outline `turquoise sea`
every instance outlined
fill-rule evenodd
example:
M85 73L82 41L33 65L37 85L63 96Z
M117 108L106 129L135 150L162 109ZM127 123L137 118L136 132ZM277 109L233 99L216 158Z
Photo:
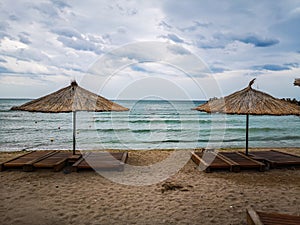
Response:
M100 113L88 112L77 112L77 149L162 149L212 147L245 147L245 116L237 115L208 114L200 111L190 110L205 101L172 101L150 100L121 100L116 102L131 109L127 112L104 112ZM16 111L11 111L10 107L26 103L29 99L0 99L0 151L13 151L26 149L30 150L37 149L72 149L72 113L36 113ZM300 117L294 116L250 116L249 147L300 147Z

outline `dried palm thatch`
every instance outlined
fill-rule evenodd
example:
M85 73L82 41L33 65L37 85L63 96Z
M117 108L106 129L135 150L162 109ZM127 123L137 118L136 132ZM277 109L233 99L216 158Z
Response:
M210 113L242 114L247 115L247 114L256 115L300 115L300 107L296 105L286 101L279 99L275 98L268 94L254 89L250 86L254 83L254 78L249 84L249 86L242 90L236 92L223 98L210 100L206 103L195 108L196 110L203 111Z
M97 112L112 111L128 111L129 109L119 105L105 98L95 94L85 89L80 87L74 80L70 85L55 92L40 98L29 102L19 106L12 107L11 110L15 110L35 112L52 113L62 113L73 112L73 154L75 154L76 136L76 111L93 111Z
M69 86L61 89L55 92L35 100L31 101L20 106L12 107L11 110L18 110L34 112L57 113L67 112L82 111L93 111L97 112L110 111L127 111L128 109L113 102L105 98L95 94L85 89L80 87L74 80Z
M300 115L300 106L291 103L280 99L275 98L268 94L251 88L253 84L255 79L253 79L245 89L236 92L223 98L217 99L213 99L204 104L199 106L195 108L195 110L202 111L210 113L214 113L237 114L246 115L246 153L248 156L248 138L249 118L249 114L254 115L278 115L276 116L285 115Z
M296 78L298 79L295 79L294 84L296 86L300 86L300 78Z

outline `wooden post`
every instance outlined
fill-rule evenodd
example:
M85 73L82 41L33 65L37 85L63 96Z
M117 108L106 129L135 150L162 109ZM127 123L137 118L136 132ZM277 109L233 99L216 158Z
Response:
M249 123L249 114L247 114L246 117L246 155L248 155L248 137Z
M75 155L76 143L76 111L73 111L73 155Z

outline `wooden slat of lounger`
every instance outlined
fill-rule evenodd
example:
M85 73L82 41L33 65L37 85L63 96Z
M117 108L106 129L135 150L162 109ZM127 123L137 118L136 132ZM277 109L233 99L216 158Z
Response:
M269 151L274 152L286 155L291 156L291 157L300 159L300 156L298 155L297 155L291 153L283 152L276 150L271 150Z
M80 159L82 158L82 154L77 154L73 155L73 154L68 157L68 162L67 160L68 165L72 165Z
M111 153L107 152L90 152L90 153L87 157L83 156L86 158L88 157L89 159L92 158L103 158L108 159L113 157L118 160L121 160L124 154L123 152L115 152Z
M127 159L127 152L122 153L117 153L97 152L91 152L84 154L82 158L73 164L73 171L78 171L78 169L119 169L117 170L124 168L124 163ZM115 159L111 158L114 157Z
M15 158L17 159L9 160L8 162L4 163L5 166L10 167L21 167L26 163L32 160L42 156L48 153L49 152L35 151L20 157Z
M116 153L110 153L110 155L106 153L104 153L104 157L101 155L96 155L96 157L91 159L93 160L92 161L94 169L109 168L116 168L118 169L121 165L122 167L124 163L122 162L121 161L124 154L128 154L126 152L122 152ZM93 155L90 155L89 158L93 157ZM94 161L95 158L97 161ZM93 163L95 162L95 164ZM111 158L112 157L114 158Z
M4 163L5 168L6 167L22 167L26 164L28 164L33 163L39 160L44 158L45 157L55 153L55 151L36 151L29 154L27 154L18 158L14 160L8 161L10 162Z
M282 163L285 164L296 164L294 165L299 164L300 166L300 156L291 154L291 153L282 152L274 150L272 150L270 151L274 153L274 154L278 154L278 157L275 158L279 159L283 159ZM276 162L279 163L281 162Z
M58 151L50 151L49 153L42 155L44 156L38 157L36 158L31 160L31 161L26 162L23 166L23 171L26 172L30 172L34 170L34 168L33 164L38 162L49 157L58 153Z
M246 213L247 224L250 225L264 225L261 220L259 216L255 210L250 207L251 208L247 208Z
M191 158L197 166L199 166L201 162L205 167L208 167L209 166L205 161L201 159L202 155L202 153L200 157L200 154L197 152L191 152Z
M110 170L112 169L119 170L123 168L124 168L124 164L120 162L121 163L109 163L105 162L91 163L89 164L84 161L78 165L75 171L78 171L80 169L85 169L102 170Z
M116 153L112 153L110 154L118 160L122 161L123 159L121 158L125 157L127 161L127 157L128 153L126 152L114 152Z
M228 158L237 164L238 164L241 169L252 169L250 168L258 169L261 171L265 170L264 169L264 164L255 160L254 160L250 158L245 155L241 154L237 152L220 152L219 154Z
M261 220L264 225L299 225L300 223L300 216L296 216L284 214L272 213L261 212L257 212Z
M117 153L101 152L92 152L86 157L84 158L88 158L90 160L110 160L115 161L116 159L120 161L121 161L123 156L126 153L119 152L121 153Z
M274 162L279 159L280 159L280 156L283 156L279 153L278 155L278 152L268 151L259 151L255 152L251 152L250 154L256 157L260 157L264 159L269 160L273 162L274 160Z
M197 153L193 152L192 153L191 159L195 162L197 166L199 166L200 169L204 169L205 172L211 172L211 168L209 167L210 165L203 160L202 159L199 155L201 154L195 154ZM203 164L203 168L202 166Z
M250 208L248 208L246 212L247 214L247 221L248 225L299 225L300 223L300 216L297 216L285 214L271 213L256 211L254 209Z
M273 150L269 151L263 151L251 152L250 155L255 158L260 158L264 161L268 163L269 163L271 168L274 168L278 166L283 166L296 165L294 166L300 165L300 157L296 155L291 154Z
M220 153L218 153L217 158L219 158L226 162L230 165L230 171L235 172L239 172L240 170L240 165L236 162L231 159L232 158L227 157L224 155Z
M65 166L68 159L72 154L71 152L58 152L57 154L51 155L51 156L44 159L32 165L36 168L53 168L53 171L57 172L58 171L59 171Z
M94 168L101 168L112 167L119 166L120 164L120 162L108 162L104 161L98 162L100 161L96 162L97 161L93 162L86 162L85 160L81 162L78 166L78 168L83 168L87 169L92 167L91 166Z
M24 154L18 156L14 158L8 160L4 162L0 163L0 171L6 170L5 169L5 164L7 163L8 164L10 162L25 156L33 153L34 152L36 151L31 151L33 152L28 152Z
M270 158L270 151L259 151L255 152L251 152L249 153L249 157L253 158L255 160L263 162L267 164L269 164L270 169L271 168L274 168L276 164L276 160L275 162L274 160Z
M240 156L245 158L255 163L259 169L261 171L265 171L265 164L257 160L253 159L250 157L246 155L239 152L236 153L240 155Z
M121 162L126 163L128 158L128 152L123 152L123 155L121 159Z
M52 165L55 165L60 163L60 161L67 160L70 155L72 155L72 153L70 152L57 152L56 154L52 155L51 156L39 161L40 162L34 163L35 168L36 167L52 167Z
M83 156L72 165L74 169L75 168L81 163L81 162L85 160L85 159L88 155L89 154L91 153L85 153Z
M240 165L241 166L246 166L250 167L252 166L256 167L257 165L256 163L251 160L250 160L247 158L243 157L237 153L235 152L221 152L223 153L219 153L219 154L228 158L234 162Z
M200 152L194 152L192 155L192 160L199 166L201 162L205 167L206 167L205 172L211 172L212 169L231 169L231 163L225 160L214 153L210 152L205 153L208 154L214 154L214 159L210 164L208 163L202 158L204 153ZM194 153L194 157L193 155Z
M101 155L98 155L92 154L90 155L83 160L80 164L86 163L87 164L98 164L96 163L101 164L99 163L104 164L119 164L120 162L121 161L114 158L109 157L105 157Z

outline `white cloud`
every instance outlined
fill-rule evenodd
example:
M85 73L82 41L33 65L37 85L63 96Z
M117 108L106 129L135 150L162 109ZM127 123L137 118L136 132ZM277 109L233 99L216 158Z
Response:
M37 80L30 77L20 76L2 76L0 77L1 85L18 85L22 86L41 85L41 84L42 83Z
M28 45L23 43L19 41L12 40L6 37L5 37L1 40L0 45L0 47L3 52L14 52L21 49L25 49L28 48Z
M5 60L7 62L3 63L0 63L0 66L1 64L3 68L4 64L6 69L7 69L7 72L14 74L14 73L19 74L45 74L49 73L49 71L47 67L36 62L32 62L22 60L18 60L15 58L10 57L6 57Z
M30 79L37 81L27 91L34 93L41 83L48 81L59 86L64 81L68 83L70 78L81 79L95 61L118 48L118 56L113 60L105 61L109 66L115 68L124 65L138 63L144 60L166 60L178 69L183 68L193 77L213 85L213 82L207 81L207 74L202 74L205 62L227 91L238 89L242 84L238 82L232 82L231 75L243 82L253 75L266 78L256 81L265 84L268 79L283 83L288 81L294 73L298 73L296 64L300 62L300 44L299 40L300 6L299 1L256 1L240 2L227 0L223 1L194 0L180 1L167 0L163 1L156 1L119 0L109 1L101 0L73 1L51 0L31 1L27 0L17 1L3 0L0 4L0 76L0 82L10 81L11 89L4 89L11 92L10 96L26 91L15 92L11 80L15 79L19 81ZM266 85L274 95L290 95L295 98L298 94L296 89L275 89L275 82L274 87ZM171 47L158 49L144 44L149 41L171 43L177 43ZM148 66L143 65L144 71L130 71L131 78L149 72ZM161 78L169 76L169 69L153 65L152 70L162 69ZM126 50L125 45L142 41L137 49ZM106 75L113 72L100 67L96 69ZM200 66L194 66L201 60L193 58L193 53L204 61ZM179 76L183 84L185 78ZM125 81L119 76L120 82Z

